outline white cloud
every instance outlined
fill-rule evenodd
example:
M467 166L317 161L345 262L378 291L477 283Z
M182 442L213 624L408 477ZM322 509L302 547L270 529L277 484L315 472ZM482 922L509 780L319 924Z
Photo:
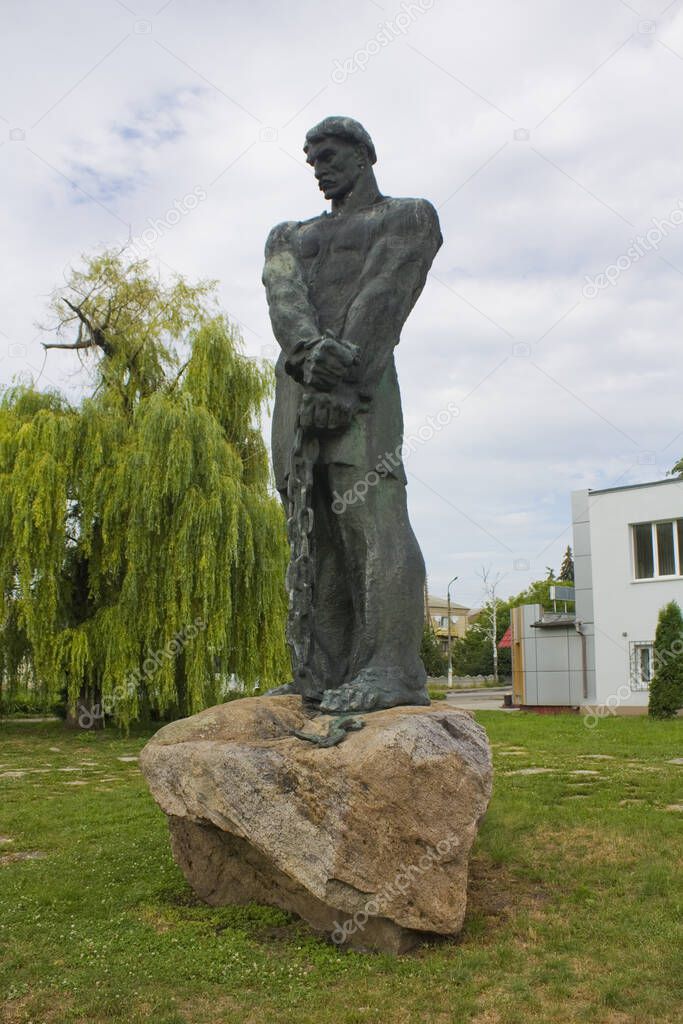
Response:
M377 142L379 184L387 194L428 196L439 207L445 242L397 352L408 430L453 400L461 404L460 416L409 459L409 502L434 592L458 573L458 600L478 601L481 563L507 574L501 586L512 593L559 561L569 539L569 490L662 477L683 449L678 377L683 261L683 229L622 274L617 284L588 301L582 294L586 276L598 274L683 197L678 102L683 81L683 14L678 3L662 14L663 1L528 0L522 7L495 0L460 6L438 0L341 85L332 79L333 69L369 43L402 5L358 0L333 15L310 0L254 0L250 5L104 0L13 2L7 5L0 55L0 163L3 187L0 230L10 250L0 286L0 380L42 369L43 355L34 323L42 318L48 295L80 253L137 235L198 186L208 197L157 240L155 251L164 268L220 279L222 301L242 327L248 351L257 355L272 342L260 279L263 244L269 228L280 220L310 217L324 207L300 150L306 128L329 113L348 113L364 122ZM85 383L77 359L51 352L40 384L58 383L77 395Z

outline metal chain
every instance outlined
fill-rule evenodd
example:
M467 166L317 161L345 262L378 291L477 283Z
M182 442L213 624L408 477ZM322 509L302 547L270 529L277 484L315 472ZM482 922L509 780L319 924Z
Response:
M298 738L309 742L320 748L329 748L337 745L346 739L348 732L361 730L365 724L362 718L352 715L344 715L333 718L328 724L327 734L310 733L299 730L292 730L292 734Z
M286 636L292 655L294 681L300 693L311 696L315 693L316 683L311 671L312 623L313 595L315 570L313 529L314 523L313 494L313 472L319 453L319 441L298 423L291 452L287 487L288 509L287 529L290 548L290 560L286 577L288 596L288 613Z

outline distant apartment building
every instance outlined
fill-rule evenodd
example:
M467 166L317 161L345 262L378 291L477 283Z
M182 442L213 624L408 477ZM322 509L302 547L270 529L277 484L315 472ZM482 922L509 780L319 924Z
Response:
M575 572L574 611L550 614L535 606L522 606L512 611L513 702L528 706L608 707L619 713L642 713L647 707L654 665L653 646L659 611L673 599L683 606L683 480L672 478L663 481L598 490L583 490L572 493L573 544Z
M427 600L429 618L443 651L446 653L448 649L448 604L447 599L428 595ZM457 637L463 637L467 628L470 608L451 601L451 640Z

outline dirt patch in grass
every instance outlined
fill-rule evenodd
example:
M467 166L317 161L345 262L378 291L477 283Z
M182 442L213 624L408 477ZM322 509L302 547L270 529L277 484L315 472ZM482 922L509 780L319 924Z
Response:
M0 866L22 861L31 860L47 859L47 853L37 850L31 851L18 851L0 855Z
M207 905L196 896L194 892L189 888L183 890L173 889L162 889L153 894L160 904L165 904L174 907L203 907Z
M37 1024L62 1024L65 1018L65 1011L71 1007L72 1002L66 993L60 991L49 998L45 996L40 999L40 1009L36 1008L35 996L31 994L8 1000L0 1004L0 1024L24 1024L28 1021L33 1021Z
M19 1024L27 1019L27 1012L30 1001L30 996L8 1000L0 1005L0 1021L3 1024Z
M178 1001L177 1010L183 1019L194 1024L214 1024L219 1021L226 1022L240 1021L244 1024L262 1024L264 1018L262 1008L249 1014L244 1005L234 998L223 995L210 997L201 996L188 1000Z
M495 864L480 853L471 859L469 867L468 896L467 912L468 916L476 914L490 920L493 930L501 920L509 920L523 911L536 910L543 907L551 898L551 890L542 885L517 878L506 868Z
M174 923L166 918L163 914L153 907L143 907L140 911L140 919L158 934L164 934L171 930Z
M554 858L563 859L571 863L593 863L597 865L636 863L642 854L632 837L612 830L565 826L561 829L554 830L541 825L528 839L535 849L544 851Z

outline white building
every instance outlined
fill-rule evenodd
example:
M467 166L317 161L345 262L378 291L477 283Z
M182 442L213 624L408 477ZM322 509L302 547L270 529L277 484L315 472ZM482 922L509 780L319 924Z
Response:
M683 480L673 478L653 483L598 490L583 490L572 493L573 542L575 573L575 615L549 615L536 606L523 606L512 613L513 690L515 703L528 706L563 707L607 707L618 713L642 713L647 707L653 667L653 645L659 612L664 605L675 599L683 608Z
M576 620L581 623L588 640L588 694L582 703L612 706L618 700L618 710L627 711L647 707L653 660L653 644L659 612L664 605L676 599L683 608L683 481L676 477L653 483L573 492L572 499L576 601Z

